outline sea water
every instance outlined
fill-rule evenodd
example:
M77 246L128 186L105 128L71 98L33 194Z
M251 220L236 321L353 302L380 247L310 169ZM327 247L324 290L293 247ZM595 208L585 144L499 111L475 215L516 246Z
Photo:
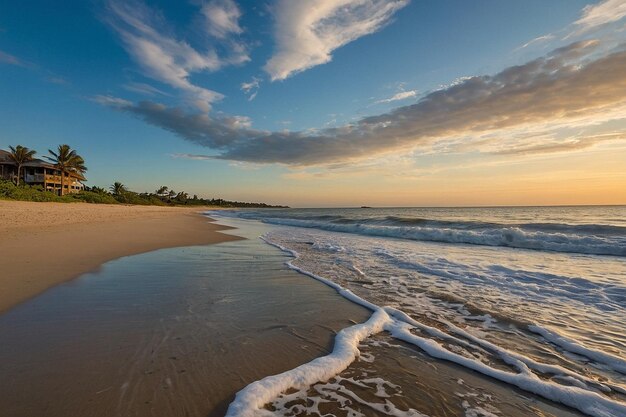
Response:
M222 211L210 214L235 224L243 219L272 225L261 239L290 255L289 267L331 286L346 298L371 310L370 321L345 328L337 335L333 353L277 376L265 378L241 391L229 409L229 415L253 415L269 413L285 415L320 413L320 404L331 402L346 415L425 415L416 407L397 405L396 396L386 393L395 385L388 377L354 370L357 358L375 361L374 346L378 354L411 346L416 351L499 381L502 385L538 396L591 416L626 416L626 207L622 206L603 207L311 209ZM504 415L487 397L477 402L478 393L458 394L466 415ZM354 387L375 389L380 402L364 401L355 393Z

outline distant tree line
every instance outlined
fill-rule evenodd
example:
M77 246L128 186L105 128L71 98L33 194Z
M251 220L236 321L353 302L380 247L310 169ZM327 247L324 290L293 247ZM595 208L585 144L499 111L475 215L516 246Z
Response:
M139 193L129 190L122 182L115 182L107 189L100 187L86 187L85 191L98 194L105 196L112 196L117 202L127 204L154 205L185 205L208 206L230 207L271 208L285 208L288 206L272 205L264 203L231 201L218 198L201 198L196 195L190 196L187 192L183 191L177 192L167 186L162 186L150 193L146 192Z

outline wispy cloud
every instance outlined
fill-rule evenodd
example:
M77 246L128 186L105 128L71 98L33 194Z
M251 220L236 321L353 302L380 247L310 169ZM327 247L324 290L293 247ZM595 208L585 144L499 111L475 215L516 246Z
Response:
M392 102L404 100L417 97L418 90L410 90L408 91L403 91L399 92L389 98L378 100L374 103L376 104L388 103Z
M540 154L562 152L586 149L603 142L622 140L626 140L626 132L613 132L615 133L577 137L571 138L564 141L553 141L525 146L517 146L495 152L494 153L502 155L523 155Z
M574 23L579 27L581 32L582 32L621 20L622 18L626 17L626 0L606 0L594 5L588 5L583 10L582 17Z
M548 34L546 35L540 36L533 39L516 49L523 49L535 44L540 43L544 43L554 39L556 35L552 34Z
M206 21L207 32L219 39L225 39L232 35L240 35L243 31L239 24L239 19L241 16L241 12L236 3L232 0L213 0L203 5L201 11Z
M67 86L71 83L65 78L55 74L51 71L46 69L35 63L2 51L0 51L0 65L4 64L16 66L32 72L40 76L45 81L54 84Z
M178 159L200 160L208 160L215 159L213 156L200 154L180 153L170 154L171 158Z
M96 95L88 99L102 105L113 108L122 110L131 106L134 106L132 102L128 100L108 95Z
M519 51L541 43L545 47L554 47L564 41L571 42L577 39L581 40L590 35L589 33L601 31L618 33L622 28L615 24L626 18L626 0L604 0L594 4L590 4L584 7L580 12L580 18L564 27L551 33L536 37L515 49L515 51ZM604 36L606 41L612 36Z
M24 67L27 67L31 65L27 63L27 62L20 59L15 56L2 51L0 51L0 64L6 64Z
M159 95L168 96L168 94L161 90L151 85L144 83L135 82L131 82L124 85L123 86L124 89L134 92L150 96L154 96Z
M333 51L342 46L366 35L376 32L389 23L396 12L408 4L409 0L305 0L299 1L279 0L274 8L275 20L275 33L276 51L264 67L272 81L286 79L294 74L331 61Z
M248 101L252 101L257 96L259 88L260 88L260 79L254 76L250 82L245 82L240 85L240 89L248 96Z
M132 104L112 102L112 106L175 133L191 142L216 150L216 158L261 163L279 163L291 165L316 165L366 158L384 153L406 151L417 148L436 150L440 143L459 139L469 147L487 135L500 137L501 147L516 146L516 142L508 142L509 132L517 130L526 132L536 130L538 136L557 126L590 126L612 118L623 118L626 111L626 51L620 49L606 55L596 56L600 45L595 41L585 41L571 44L525 64L507 68L493 76L486 75L472 77L447 88L429 93L414 104L398 108L388 113L364 118L354 123L338 127L299 132L280 131L276 132L253 129L250 120L244 117L210 117L205 114L191 114L182 110L150 102ZM567 143L568 138L562 138L561 143ZM535 153L541 149L526 149Z
M61 85L68 85L69 83L70 82L66 79L62 77L56 76L51 75L51 76L46 77L46 81L47 81L54 84Z
M145 75L183 91L191 103L204 112L209 112L212 103L223 98L222 94L200 86L190 81L191 74L206 71L216 71L226 65L240 63L248 59L246 51L237 46L229 57L221 58L213 47L207 46L201 51L191 46L187 41L177 38L163 16L157 11L150 8L138 0L123 1L119 0L109 0L107 4L108 13L106 20L119 35L127 52L142 69ZM205 16L212 10L220 9L216 2L209 2L202 9ZM221 37L231 33L224 27L209 26L207 30L219 32ZM223 20L216 17L216 21Z

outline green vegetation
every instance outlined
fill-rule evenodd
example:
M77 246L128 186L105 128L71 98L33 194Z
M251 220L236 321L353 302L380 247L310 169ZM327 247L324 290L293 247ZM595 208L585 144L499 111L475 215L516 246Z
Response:
M61 144L55 151L49 150L49 156L45 156L61 173L61 181L60 196L53 192L45 190L41 185L20 184L20 180L23 164L34 160L36 152L20 145L10 147L9 159L17 168L17 178L15 182L0 179L0 199L7 199L25 201L50 202L84 202L98 204L121 204L169 206L191 205L196 206L247 207L261 208L266 207L286 207L284 206L273 206L262 203L251 203L214 199L199 198L196 194L192 198L184 191L177 192L166 186L162 186L153 193L140 193L129 190L122 182L114 182L108 189L96 186L88 187L78 192L66 193L65 188L65 182L70 174L83 180L83 175L87 170L84 159L73 149L68 144Z
M185 192L139 193L127 190L122 183L116 183L109 188L116 192L110 192L100 187L89 187L77 193L73 193L60 196L54 193L44 190L41 186L17 185L7 180L0 180L0 199L43 202L83 202L97 204L122 204L168 206L203 206L236 207L267 208L284 206L274 206L263 203L251 203L225 200L221 199L208 199L200 198L195 194L192 198ZM117 184L120 186L113 187Z
M102 194L90 191L81 191L80 193L68 194L63 196L59 196L52 192L44 190L41 186L19 185L19 186L8 180L0 180L0 198L5 199L25 201L48 202L83 202L101 204L116 204L119 202L113 196L106 194Z
M178 206L185 205L208 206L233 207L253 207L257 208L284 207L286 206L273 206L263 203L251 203L225 200L221 199L210 199L200 198L196 195L190 198L189 194L183 191L179 192L170 189L166 186L162 186L153 193L139 193L128 190L126 186L120 182L116 182L109 187L110 193L118 202L126 204L151 205L169 205ZM107 193L103 188L97 187L89 188L92 192Z

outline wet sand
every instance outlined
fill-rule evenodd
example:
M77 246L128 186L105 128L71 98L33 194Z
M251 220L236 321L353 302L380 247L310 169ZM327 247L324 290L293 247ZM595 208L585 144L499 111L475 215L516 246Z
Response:
M215 243L238 238L217 232L229 228L209 223L207 218L198 214L202 207L189 208L142 206L47 203L8 201L0 200L0 313L58 284L75 278L82 274L98 268L102 263L121 257L164 248Z
M34 415L95 417L126 416L222 416L237 391L262 377L288 370L329 352L332 348L335 332L342 328L367 319L370 312L345 300L328 287L288 269L284 264L285 255L258 239L259 232L250 229L247 239L212 245L166 249L112 261L99 270L58 286L0 315L0 414L16 417L29 417Z
M279 410L279 415L306 416L318 411L322 415L330 413L338 417L358 415L373 417L386 414L383 410L392 415L403 415L411 410L433 417L452 417L463 416L486 417L500 416L517 417L584 417L581 413L554 402L539 397L452 363L430 357L415 347L382 333L369 338L360 346L361 356L344 371L330 381L318 383L305 392L292 393L287 402L285 396L276 400L275 404L266 406L271 410ZM312 408L312 404L317 404L317 409ZM400 348L389 349L389 345Z

